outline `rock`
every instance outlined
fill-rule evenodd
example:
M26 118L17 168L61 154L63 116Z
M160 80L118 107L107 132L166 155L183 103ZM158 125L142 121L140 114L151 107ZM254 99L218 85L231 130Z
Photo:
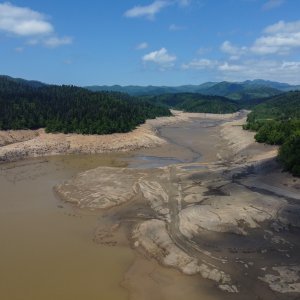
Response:
M165 266L173 267L181 271L185 274L190 275L200 273L203 278L212 280L221 284L229 284L231 280L230 276L222 271L211 267L203 263L199 263L197 259L190 256L175 245L168 234L164 221L153 219L141 223L134 229L132 237L139 242L139 244L148 254L156 259Z
M149 203L151 207L154 211L160 215L165 216L169 221L169 209L164 205L168 203L169 197L166 191L162 186L161 184L156 181L153 181L144 179L139 181L137 184L139 189L143 196Z
M219 288L224 291L231 293L238 293L238 290L236 286L234 285L218 285Z
M63 200L74 203L81 208L96 209L101 209L110 208L121 204L131 200L136 194L133 188L141 174L124 168L100 168L81 173L74 178L60 185L56 186L55 190Z
M274 267L272 269L279 275L267 274L263 277L259 277L259 279L267 283L272 290L281 293L300 293L300 266L282 266L278 267Z
M218 232L225 232L243 235L247 235L247 228L259 228L261 222L275 218L279 209L282 207L282 203L285 203L284 200L280 200L273 197L267 196L260 199L258 194L251 191L244 187L233 184L228 184L221 190L226 194L230 194L230 197L224 196L213 196L202 205L196 205L188 207L182 210L179 215L180 221L180 230L186 237L191 238L196 236L204 230L208 230Z

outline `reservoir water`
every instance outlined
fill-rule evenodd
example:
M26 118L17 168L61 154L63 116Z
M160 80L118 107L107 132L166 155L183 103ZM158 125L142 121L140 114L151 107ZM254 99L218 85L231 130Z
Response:
M0 262L0 298L8 300L36 300L71 299L75 300L90 299L127 299L127 292L119 284L122 280L123 275L133 261L134 255L130 247L121 246L111 247L94 243L92 238L94 229L99 221L97 215L80 213L56 199L52 189L54 185L69 178L80 171L99 165L118 166L117 158L112 155L106 156L81 158L76 156L44 158L3 165L1 166L0 187L0 201L1 205L0 214L0 235L1 239Z
M189 127L172 126L160 128L160 134L167 139L170 143L158 148L140 150L130 154L75 155L30 159L14 163L0 164L0 235L1 239L0 258L0 299L9 300L69 300L129 299L129 290L132 299L181 299L188 296L189 300L198 299L215 299L212 294L202 292L208 288L198 281L198 277L183 276L177 271L161 267L154 261L139 256L125 242L113 246L94 243L93 239L95 231L103 222L103 213L81 211L57 199L53 191L53 187L80 172L100 166L123 167L157 167L180 162L191 162L202 158L202 153L207 153L207 158L213 152L209 149L215 142L216 130L194 123Z

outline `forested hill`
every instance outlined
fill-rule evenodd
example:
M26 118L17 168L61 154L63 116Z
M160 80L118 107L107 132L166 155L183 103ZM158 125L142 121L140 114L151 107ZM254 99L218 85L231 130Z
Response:
M290 92L286 93L267 99L262 103L256 106L253 111L249 116L249 121L253 122L266 119L279 119L300 118L300 94L299 90L294 92Z
M283 163L286 169L290 171L295 175L300 176L300 92L290 92L277 96L273 97L261 104L257 105L249 115L248 118L248 122L244 129L254 130L258 132L255 137L258 142L281 145L279 153L279 158Z
M30 82L12 79L3 75L0 79L0 129L4 130L13 129L32 129L45 128L49 132L55 132L93 134L108 134L118 132L127 132L133 129L138 125L144 123L146 119L150 119L159 116L167 116L171 114L168 108L164 107L120 93L104 92L92 92L85 89L72 86L60 86L39 84L36 82Z
M282 91L266 85L252 84L248 82L240 83L221 82L213 86L208 88L203 91L204 94L221 96L229 98L235 100L248 100L253 99L264 98L280 94Z
M46 86L47 85L43 83L38 81L30 80L26 80L19 78L13 78L9 76L4 75L0 75L0 89L7 92L11 91L15 88L17 87L18 89L19 90L23 88L27 89L28 91L28 88L37 88Z
M237 102L224 97L218 96L214 96L204 95L196 93L180 93L176 94L166 94L158 96L148 97L144 97L153 103L156 103L161 105L165 105L172 108L189 112L212 113L232 113L238 111L240 107Z
M235 100L244 100L261 99L280 94L284 92L295 90L300 90L300 86L291 85L286 83L275 82L257 79L258 80L249 80L242 82L229 82L225 81L221 82L208 82L197 85L167 86L122 86L118 85L110 86L89 86L87 88L93 91L113 91L124 92L136 96L150 96L166 94L189 93L198 93L207 95L220 96L226 97Z

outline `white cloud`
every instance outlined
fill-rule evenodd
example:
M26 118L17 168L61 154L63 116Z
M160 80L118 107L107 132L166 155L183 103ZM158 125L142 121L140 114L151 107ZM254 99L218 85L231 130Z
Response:
M158 13L164 8L169 5L170 5L170 2L169 1L157 0L158 1L154 1L152 4L145 6L136 6L126 11L124 15L129 18L144 17L151 19L153 19L157 13Z
M44 45L51 48L54 48L59 46L72 44L72 40L73 41L71 37L61 37L63 38L55 37L52 37L45 39L43 42Z
M176 24L172 24L169 26L169 30L172 31L178 31L186 29L186 27L177 25Z
M9 3L2 3L0 6L0 30L10 33L22 36L42 35L52 33L54 30L53 26L47 21L45 16L42 14L25 7L18 7L13 5Z
M250 53L260 55L286 55L290 53L293 49L300 48L300 21L290 22L280 21L267 27L263 31L263 35L255 40L253 44L249 47L238 47L234 45L229 41L224 41L220 48L222 52L226 53L231 55L230 60L238 60L240 56L245 55Z
M229 41L224 41L220 48L222 52L227 53L225 54L230 54L230 60L237 60L241 58L239 57L247 53L248 50L247 47L238 47L234 45Z
M232 70L228 70L225 72L223 72L223 75L232 80L237 81L235 80L255 79L259 78L264 79L277 81L286 82L293 84L299 84L300 61L287 61L265 60L249 60L244 62L240 65L241 69L238 71Z
M242 70L243 70L244 67L241 65L237 65L229 64L228 62L224 62L224 63L218 66L218 68L221 72L222 71L238 72Z
M224 60L215 60L207 58L195 59L182 65L182 69L187 70L198 70L198 72L208 72L217 79L223 80L238 81L249 79L255 79L259 78L277 81L287 82L293 84L299 84L300 62L294 59L288 59L287 55L292 53L293 50L300 49L300 21L290 22L281 21L267 27L263 30L263 34L247 47L236 46L229 41L224 41L220 46L220 50L229 56ZM200 55L204 52L200 48ZM286 54L284 60L282 54Z
M262 7L263 10L269 10L280 7L283 3L284 4L285 1L283 0L268 0Z
M300 32L300 21L291 22L287 22L287 23L281 20L281 21L278 22L265 28L264 31L264 32L268 34L285 33L291 33Z
M147 49L149 46L147 42L143 42L141 43L136 46L136 50L140 50Z
M168 6L172 6L177 4L180 7L185 7L189 6L192 2L192 0L157 0L148 5L138 5L126 11L124 14L125 17L132 18L145 17L151 20L153 20L158 13L163 9Z
M227 61L204 59L197 60L193 60L190 62L182 65L182 69L187 70L197 70L200 72L210 72L217 78L221 80L237 81L260 78L262 79L286 82L293 84L299 84L300 65L300 61L286 60L280 61L276 60L254 59L242 60L238 63L233 64Z
M169 54L166 48L161 48L161 49L156 51L150 52L150 53L143 56L142 60L145 62L151 62L157 64L162 68L165 68L173 66L175 61L176 61L177 57L174 55Z
M44 45L48 47L57 47L63 45L71 44L73 40L69 37L63 37L61 38L56 36L54 26L48 21L46 16L43 14L26 7L22 7L16 6L8 2L0 3L0 31L7 33L7 34L19 37L24 37L27 39L26 44L29 45L36 45L40 44Z
M288 54L292 49L300 47L300 21L285 23L283 20L277 23L267 27L264 31L265 35L257 39L251 49L254 53L259 54Z
M217 62L209 59L195 59L190 62L182 65L182 68L186 70L191 69L199 69L197 70L213 68L216 66Z
M235 46L229 41L224 41L220 48L223 52L228 54L235 55L239 54L239 48Z
M177 1L180 6L189 6L190 5L192 1L190 0L177 0Z
M202 55L208 53L212 51L212 48L208 47L201 47L197 50L197 54L200 55Z
M282 63L281 68L284 69L295 70L300 71L300 61L286 61Z

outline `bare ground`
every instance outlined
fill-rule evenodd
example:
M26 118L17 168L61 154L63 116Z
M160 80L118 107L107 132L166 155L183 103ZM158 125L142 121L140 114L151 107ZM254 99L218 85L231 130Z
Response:
M156 259L162 265L174 268L185 274L199 276L205 280L212 280L222 292L231 294L230 299L297 299L299 292L300 242L298 238L300 230L300 180L282 172L274 159L277 152L277 148L255 144L252 132L243 131L241 126L246 120L235 115L229 117L229 122L219 125L218 147L209 151L216 151L217 160L210 162L203 161L190 164L178 164L161 168L140 170L123 168L99 168L79 174L78 176L56 187L56 191L63 199L77 204L80 208L97 210L110 207L112 215L128 225L128 237L137 252L147 257ZM180 114L176 118L187 121L185 114ZM161 124L171 124L162 119ZM202 115L203 120L211 117ZM219 116L219 120L224 120L223 116ZM214 121L218 116L213 116Z
M43 129L32 131L28 130L14 131L0 131L0 161L4 162L13 161L30 157L47 156L52 155L78 153L91 154L120 151L126 152L144 148L149 148L165 144L165 140L157 136L156 132L156 128L162 126L190 120L204 116L213 120L221 117L218 115L208 115L195 113L191 114L178 111L173 111L173 117L162 117L152 120L148 120L130 133L119 133L108 135L91 135L69 134L52 134L46 133ZM224 120L236 115L235 113L221 116Z

